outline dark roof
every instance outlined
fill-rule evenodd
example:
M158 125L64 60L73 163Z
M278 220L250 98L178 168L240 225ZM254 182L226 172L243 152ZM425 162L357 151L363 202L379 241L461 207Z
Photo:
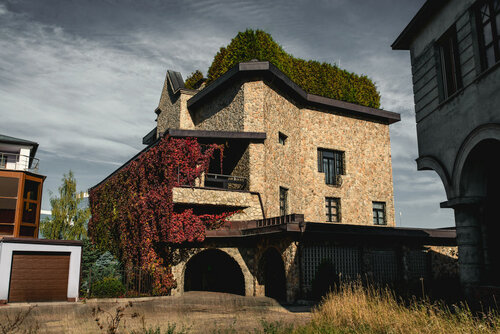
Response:
M164 133L174 137L183 137L206 138L210 138L217 139L215 138L228 139L235 139L254 140L261 141L266 139L266 133L262 132L246 132L224 131L217 131L195 130L173 129L169 129Z
M176 93L181 89L185 88L184 81L180 72L173 71L171 70L167 70L167 76L170 81L172 85L173 92Z
M0 142L12 144L26 145L29 146L38 146L38 143L31 141L17 138L0 134Z
M251 238L259 235L280 234L285 233L302 235L303 238L310 239L318 239L333 240L332 238L343 240L359 240L380 242L384 241L389 243L394 242L416 242L428 245L441 245L456 246L456 234L455 229L431 229L413 228L387 227L366 225L336 224L308 222L294 222L272 225L268 225L260 227L256 227L257 221L245 221L243 222L232 222L217 230L207 230L206 236L208 239L213 238Z
M32 148L30 151L30 158L34 158L39 144L35 142L23 139L13 137L1 134L0 135L0 143L4 143L11 144L20 145L31 146ZM32 162L32 159L30 161L30 166Z
M144 145L148 145L152 144L156 140L157 128L158 127L154 127L149 133L143 137L142 142Z
M391 124L400 121L400 114L380 109L373 108L307 93L270 62L266 61L253 61L238 64L229 70L211 84L199 92L186 102L189 109L200 105L228 84L234 80L242 77L251 78L258 76L270 77L274 83L278 85L290 92L306 105L330 109L349 115L360 116L385 121Z
M74 240L63 240L41 239L23 238L9 237L5 237L1 239L0 238L0 243L13 243L34 244L57 245L82 246L83 246L83 242L82 241Z
M425 26L432 18L449 0L427 0L417 13L392 44L391 46L393 50L409 50L410 45L415 35L419 32L421 28Z

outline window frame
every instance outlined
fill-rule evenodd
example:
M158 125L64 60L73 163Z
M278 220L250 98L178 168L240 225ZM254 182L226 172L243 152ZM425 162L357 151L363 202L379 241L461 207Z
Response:
M320 148L317 149L318 155L318 172L325 174L325 184L330 185L338 185L337 178L338 175L345 175L345 151ZM331 157L325 156L325 154L327 155L331 154ZM325 165L325 161L327 162Z
M326 218L326 222L339 223L341 222L341 209L340 198L334 197L325 197L325 204ZM336 208L336 214L332 214L332 208ZM335 205L334 206L331 204L335 203Z
M453 24L437 41L435 45L436 49L437 59L439 90L440 101L444 101L456 93L463 88L461 72L461 67L458 49L457 33L455 24ZM450 81L454 84L454 88L450 90Z
M280 216L286 216L288 213L288 193L289 189L281 186L279 188L279 208Z
M372 215L373 223L374 225L381 226L387 225L386 203L387 202L373 201L372 203L372 207L373 217ZM383 222L379 224L380 216L380 212L382 215ZM378 204L382 205L382 208L377 208L375 207L376 203L378 206Z
M482 0L477 3L474 11L475 17L479 49L479 54L481 62L481 70L483 71L492 67L500 61L500 26L497 25L497 20L500 20L500 2L495 14L493 2L495 0ZM490 47L494 48L493 49L494 62L492 64L488 64L487 49ZM486 45L485 34L485 27L489 24L490 26L490 32L491 42ZM482 10L486 4L488 9L489 18L483 21ZM494 15L491 15L492 11Z

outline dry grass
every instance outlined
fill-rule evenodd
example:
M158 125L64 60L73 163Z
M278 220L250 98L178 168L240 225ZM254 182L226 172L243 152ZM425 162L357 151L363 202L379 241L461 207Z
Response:
M353 283L343 285L325 298L320 306L313 312L312 321L307 325L293 329L293 333L389 333L428 334L451 333L455 334L470 333L500 333L500 316L495 312L491 312L474 315L466 305L454 306L451 309L443 304L416 300L406 303L399 300L390 289L365 288L359 283Z

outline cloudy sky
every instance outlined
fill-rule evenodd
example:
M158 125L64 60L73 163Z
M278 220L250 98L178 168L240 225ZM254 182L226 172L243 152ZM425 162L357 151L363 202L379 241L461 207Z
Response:
M403 121L391 126L391 137L397 225L407 227L441 227L454 225L452 210L439 209L439 202L446 200L443 187L435 172L417 172L415 160L417 156L415 121L408 51L391 51L390 45L425 1L421 0L333 0L317 1L293 0L281 1L259 0L159 1L72 0L48 1L0 0L0 133L39 142L40 173L46 175L42 209L50 209L48 190L56 192L63 174L71 169L75 173L80 191L93 186L142 148L141 138L155 126L155 113L167 68L180 71L185 77L198 68L205 72L219 47L226 45L237 32L250 28L265 30L290 53L298 57L340 64L342 68L371 77L382 94L382 108L401 113Z

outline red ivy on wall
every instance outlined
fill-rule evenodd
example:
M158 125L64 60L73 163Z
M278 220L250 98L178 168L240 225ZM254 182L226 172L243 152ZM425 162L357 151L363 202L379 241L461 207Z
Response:
M168 294L175 284L168 261L168 245L186 242L199 242L205 240L205 228L212 229L221 226L232 213L227 212L219 215L196 215L190 208L180 213L174 212L172 189L180 185L193 185L198 177L208 170L209 162L217 149L220 153L222 165L223 146L212 144L203 147L193 138L181 139L164 137L153 147L141 155L103 183L92 189L89 194L89 202L92 215L88 225L88 232L91 239L99 248L109 250L119 258L126 268L140 268L152 274L154 278L155 293L160 294Z

